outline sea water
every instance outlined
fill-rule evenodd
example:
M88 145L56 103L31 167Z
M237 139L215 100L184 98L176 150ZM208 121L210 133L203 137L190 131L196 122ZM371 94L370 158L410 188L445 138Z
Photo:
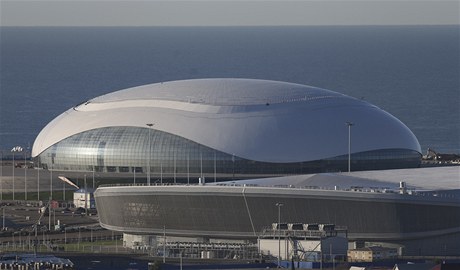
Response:
M439 152L460 153L460 101L459 26L300 26L296 27L131 27L122 28L60 27L0 27L0 149L7 152L17 144L29 150L40 130L51 120L76 104L109 92L140 85L173 80L200 78L251 78L286 81L324 88L369 101L398 118L408 126L418 138L423 152L429 147Z

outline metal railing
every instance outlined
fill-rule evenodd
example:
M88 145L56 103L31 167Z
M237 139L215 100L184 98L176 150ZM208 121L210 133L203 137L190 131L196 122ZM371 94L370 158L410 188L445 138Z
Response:
M421 191L414 189L406 188L402 192L400 188L380 187L373 187L353 186L343 189L337 186L332 187L310 186L282 185L270 185L250 184L228 183L212 183L203 185L199 185L198 183L189 184L179 183L153 183L149 185L145 183L138 183L134 184L108 184L100 185L100 187L130 187L161 186L196 186L219 187L233 187L256 188L275 188L292 189L311 190L334 191L346 192L365 193L392 194L406 195L411 196L432 197L450 199L459 199L460 195L456 194L439 191Z

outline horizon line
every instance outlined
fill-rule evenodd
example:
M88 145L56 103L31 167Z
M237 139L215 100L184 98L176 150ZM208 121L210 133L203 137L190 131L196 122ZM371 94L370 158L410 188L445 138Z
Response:
M217 27L215 28L224 27L308 27L331 26L341 27L360 26L459 26L460 28L460 24L444 24L441 23L437 24L294 24L272 25L268 24L252 25L0 25L0 28L15 27L27 27L31 28L36 27L54 27L58 28L73 27L91 28L92 27L108 28L117 27L136 28L145 27L182 27L186 28L193 27Z

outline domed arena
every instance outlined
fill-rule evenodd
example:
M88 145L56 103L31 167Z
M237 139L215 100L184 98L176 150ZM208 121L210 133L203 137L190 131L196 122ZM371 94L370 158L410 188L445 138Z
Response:
M32 155L40 167L56 171L93 172L115 175L120 178L130 177L134 174L143 179L170 182L196 182L201 178L211 181L254 178L310 173L411 168L420 166L421 150L415 135L398 119L373 104L335 92L310 86L284 82L249 79L194 79L150 84L118 91L94 98L69 109L50 122L39 134L33 146Z

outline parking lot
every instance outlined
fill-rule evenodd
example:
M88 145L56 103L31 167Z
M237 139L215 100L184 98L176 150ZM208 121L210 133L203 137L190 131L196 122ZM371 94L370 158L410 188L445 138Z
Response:
M72 208L64 207L51 208L51 212L47 210L43 213L40 212L40 207L38 202L18 202L4 201L1 206L2 224L2 229L0 233L0 243L9 243L21 241L29 237L51 240L63 240L69 242L75 239L92 241L98 239L120 236L121 234L106 230L100 227L95 210L89 210Z

